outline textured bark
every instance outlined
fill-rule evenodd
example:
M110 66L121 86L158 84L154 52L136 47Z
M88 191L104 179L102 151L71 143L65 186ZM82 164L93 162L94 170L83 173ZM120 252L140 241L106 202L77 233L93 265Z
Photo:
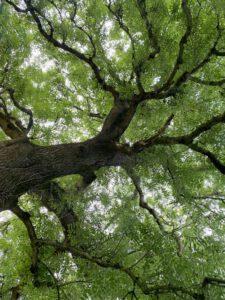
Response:
M8 117L4 114L0 112L0 126L2 130L6 133L6 135L13 139L16 138L21 137L25 136L24 135L23 131L16 126L12 121L12 119L11 121L8 115Z
M110 141L108 140L118 141L121 136L125 131L134 117L138 104L136 101L136 99L134 95L133 97L130 101L128 100L120 100L118 104L113 107L106 118L101 131L97 138L102 141Z
M97 139L93 139L82 143L76 143L47 146L39 146L31 143L26 139L25 139L14 141L14 140L1 144L0 149L0 206L1 210L10 209L15 206L18 196L28 191L35 186L40 185L54 178L72 174L79 174L84 175L103 166L119 165L125 156L113 142L101 142Z

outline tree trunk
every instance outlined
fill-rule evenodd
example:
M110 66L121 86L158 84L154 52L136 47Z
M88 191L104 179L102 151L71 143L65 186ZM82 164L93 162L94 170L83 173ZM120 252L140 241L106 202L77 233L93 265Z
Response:
M3 143L0 147L0 210L10 209L15 206L17 200L20 195L28 191L35 186L40 185L54 178L72 174L79 174L84 175L97 169L103 166L117 165L121 163L124 155L119 151L115 143L111 142L101 142L96 139L92 139L85 142L79 143L64 144L48 146L39 146L31 143L25 139L23 140L11 141Z

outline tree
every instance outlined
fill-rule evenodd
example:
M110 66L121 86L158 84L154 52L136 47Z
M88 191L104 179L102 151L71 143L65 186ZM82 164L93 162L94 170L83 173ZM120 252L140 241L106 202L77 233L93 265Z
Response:
M224 231L225 177L224 139L225 135L224 89L225 23L224 2L216 0L203 1L185 0L152 1L148 0L26 0L20 1L2 0L0 5L0 125L1 129L0 158L0 205L2 213L0 242L1 248L1 295L3 299L116 299L225 299Z

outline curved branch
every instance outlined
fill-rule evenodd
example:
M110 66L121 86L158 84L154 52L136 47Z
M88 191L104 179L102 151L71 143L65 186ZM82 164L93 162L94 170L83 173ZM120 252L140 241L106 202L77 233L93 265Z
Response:
M10 116L7 116L1 112L0 113L0 126L3 131L6 135L12 139L21 138L19 137L24 137L24 131L22 130L15 124Z
M180 236L177 235L174 231L170 232L166 230L158 214L154 208L150 207L146 201L144 199L144 195L140 185L140 179L131 168L127 166L123 166L126 171L128 175L131 179L139 195L140 202L139 203L140 207L141 207L149 212L150 215L152 215L156 222L160 230L163 234L167 234L172 235L175 240L177 244L178 249L177 250L177 254L178 256L182 256L183 250L183 245Z
M32 250L31 265L30 271L33 273L35 277L37 276L38 268L38 256L39 250L37 244L36 245L37 238L35 230L30 218L30 214L26 212L23 211L19 206L15 206L12 210L13 213L22 221L26 228L29 236Z
M128 175L131 179L139 195L139 200L140 198L139 204L140 206L148 211L150 215L152 215L156 222L159 228L162 232L165 232L164 228L161 222L160 218L154 208L150 207L144 199L144 194L141 188L140 183L140 178L137 176L135 174L132 169L128 167L124 167Z
M188 146L192 143L194 139L198 137L202 134L209 130L214 126L221 123L225 123L225 113L224 113L217 116L212 117L212 118L205 122L201 124L189 134L175 137L166 136L162 137L161 135L156 135L145 140L139 141L133 144L132 148L134 152L139 152L150 146L160 144L164 145L183 144ZM165 126L170 119L170 117L167 122L166 122L164 126Z
M212 152L208 150L203 148L195 143L193 143L194 139L198 137L203 133L209 130L214 126L221 123L225 123L225 113L212 117L211 119L200 125L194 130L189 134L175 137L165 136L163 137L159 136L154 139L150 138L146 140L135 142L131 148L133 154L140 152L152 146L157 145L163 145L168 146L178 144L182 144L197 152L198 152L209 158L213 165L223 174L225 174L225 166Z
M14 95L15 93L14 89L10 88L7 89L7 90L10 96L10 98L14 105L16 107L20 110L28 115L29 115L29 121L24 133L27 134L28 134L31 129L33 125L33 115L32 110L26 108L21 105L16 99Z
M216 168L217 169L223 174L225 174L225 164L224 164L210 151L201 147L196 144L191 143L191 144L188 145L188 147L195 151L200 153L207 157L208 157L211 162Z

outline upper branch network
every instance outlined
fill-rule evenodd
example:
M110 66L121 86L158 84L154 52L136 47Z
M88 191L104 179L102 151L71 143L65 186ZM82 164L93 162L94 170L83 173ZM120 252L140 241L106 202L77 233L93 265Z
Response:
M56 47L61 49L68 53L72 54L72 55L85 63L90 66L94 74L96 79L103 90L111 93L115 99L118 97L118 93L115 88L107 83L105 79L102 75L99 67L94 60L96 53L96 47L93 39L91 35L81 26L76 23L75 18L77 11L77 6L75 1L72 1L74 6L73 11L70 17L70 20L76 28L84 33L88 38L93 50L90 56L86 55L80 51L70 46L66 42L66 36L63 37L62 41L58 39L55 35L55 30L53 22L43 13L40 9L33 5L31 0L25 0L26 9L22 9L18 6L12 1L6 0L7 3L13 6L13 7L17 12L26 14L29 13L32 17L37 26L40 33L46 40ZM48 1L55 6L61 17L61 13L59 9L54 3L53 1ZM45 27L47 23L47 28Z
M78 9L76 1L72 1L73 8L69 18L70 21L76 29L84 34L89 42L88 43L91 50L91 54L86 54L78 50L70 45L65 34L61 34L60 38L53 21L41 10L33 4L31 0L24 0L26 8L21 8L10 0L4 0L9 4L19 13L28 14L31 16L41 35L50 43L57 48L61 49L75 57L89 66L94 74L99 86L105 91L110 93L114 99L114 105L105 120L101 132L96 136L102 140L108 141L111 140L118 141L129 125L135 114L138 104L146 100L157 99L163 99L174 96L178 93L180 87L189 80L202 84L221 85L224 83L224 79L217 81L206 81L192 76L200 70L210 61L213 56L224 56L223 52L216 49L221 36L222 31L218 20L216 26L217 36L204 57L195 65L189 70L180 72L181 66L184 62L184 54L186 45L187 45L193 30L193 20L191 10L187 0L181 0L181 8L186 26L185 30L179 42L177 56L165 82L160 86L155 85L152 90L146 91L143 86L142 79L145 63L156 58L161 52L160 41L153 28L148 11L146 0L136 0L136 6L145 28L151 50L143 59L137 60L137 53L134 36L124 19L124 15L122 6L114 5L111 0L107 2L106 6L109 12L119 25L120 29L125 32L130 40L132 53L132 72L131 77L135 76L138 93L135 90L129 99L125 99L113 84L108 84L108 76L104 75L101 68L97 62L101 58L98 54L96 42L91 34L85 27L80 25L76 20ZM49 0L48 2L58 11L59 19L63 19L61 10L55 2Z

